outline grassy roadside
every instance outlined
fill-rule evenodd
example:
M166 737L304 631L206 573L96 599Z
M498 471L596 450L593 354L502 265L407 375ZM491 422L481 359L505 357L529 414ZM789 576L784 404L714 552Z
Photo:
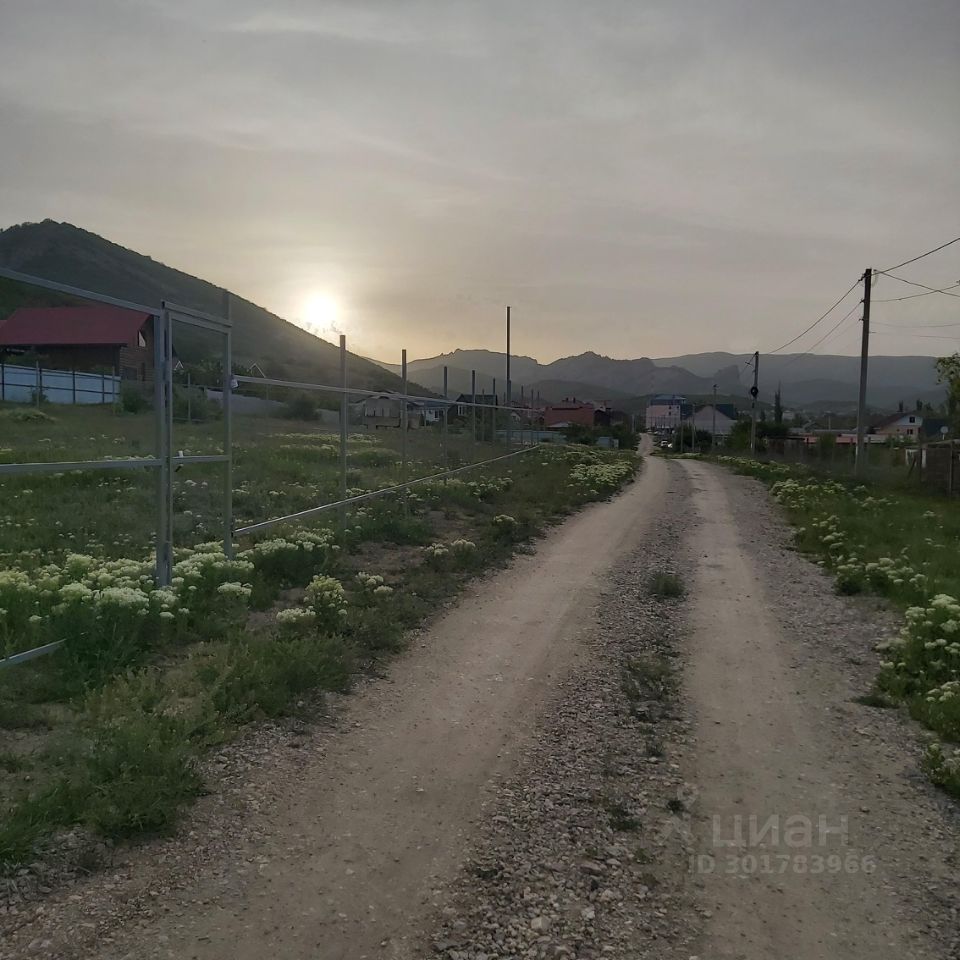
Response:
M940 738L928 750L924 765L932 780L954 796L960 797L960 553L960 505L954 502L847 481L827 479L797 467L721 456L719 463L765 482L795 527L796 545L833 573L837 591L846 595L867 592L882 595L905 614L898 638L878 646L882 663L869 701L878 705L899 703Z
M56 654L0 672L0 866L27 863L64 829L113 842L169 829L185 805L205 789L197 765L203 753L259 719L312 710L323 690L348 690L352 677L402 647L405 633L463 587L471 575L495 566L553 522L588 502L607 497L635 474L638 458L572 447L540 450L445 482L422 484L404 505L394 499L371 502L352 511L342 531L333 518L306 527L277 529L227 560L213 542L178 548L173 588L154 589L145 546L139 527L123 527L123 497L140 498L139 488L112 490L108 500L87 489L88 522L117 519L117 538L99 538L77 553L75 536L50 543L45 503L61 516L53 498L32 499L37 478L19 480L28 500L14 503L6 522L19 523L21 551L10 551L0 577L0 645L10 651L60 638L65 644ZM245 441L247 472L239 464L237 488L258 499L252 517L269 516L275 499L286 513L292 494L315 504L335 482L338 447L315 426ZM384 443L355 437L351 442L352 481L361 490L388 484L397 477L396 452ZM425 438L411 439L412 475L423 475L439 464ZM200 480L183 496L207 497ZM50 477L74 491L74 476Z

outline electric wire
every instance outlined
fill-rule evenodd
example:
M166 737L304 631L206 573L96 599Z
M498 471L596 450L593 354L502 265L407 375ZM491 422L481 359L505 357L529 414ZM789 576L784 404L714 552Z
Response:
M876 272L885 273L889 271L898 269L909 264L913 263L950 246L955 243L960 242L960 236L917 256L885 269Z
M860 283L862 278L858 277L839 299L833 303L831 307L816 320L802 331L794 337L775 349L767 352L766 355L772 355L777 353L796 342L813 329L838 307L855 288Z

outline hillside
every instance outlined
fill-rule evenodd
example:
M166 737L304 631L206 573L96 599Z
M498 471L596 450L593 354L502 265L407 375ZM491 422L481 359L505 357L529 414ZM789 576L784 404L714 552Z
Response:
M615 359L588 352L542 365L530 357L512 358L512 378L516 388L550 384L541 394L548 399L572 395L607 399L642 398L654 393L678 393L689 396L709 397L715 383L720 392L742 400L747 397L751 374L742 356L722 351L655 359ZM845 406L857 399L859 379L859 357L800 354L761 356L760 397L771 402L778 384L782 384L784 404L803 407L831 403ZM918 400L939 404L944 399L944 386L937 384L933 356L875 356L870 359L867 400L873 407L893 411L901 401L909 405ZM457 370L457 389L468 389L470 368L478 371L478 385L489 386L489 376L496 376L500 390L505 376L505 354L484 350L456 350L448 354L412 361L407 369L437 390L442 383L442 364L448 363L452 384ZM385 369L397 369L384 363Z
M777 383L782 383L784 402L795 404L815 404L830 401L845 403L856 400L859 382L859 356L796 354L780 354L773 356L761 356L761 395L771 397ZM899 401L910 403L917 399L939 403L943 400L944 388L936 382L935 358L928 356L877 356L869 358L867 401L873 405L894 409ZM722 352L710 352L657 359L653 363L668 369L680 366L702 376L710 376L712 371L739 363L745 383L750 371L743 366L745 356Z
M18 225L0 231L0 266L108 295L155 306L165 299L213 313L221 311L222 291L212 284L67 223L47 221ZM339 382L339 347L320 339L246 299L232 295L233 353L239 363L259 363L267 377L333 383ZM399 379L381 366L351 353L347 365L351 385L364 389L399 389ZM65 298L35 288L0 280L0 319L18 306L63 303ZM175 346L182 359L198 359L217 349L208 335L193 335L175 332Z
M591 351L573 357L563 358L548 364L541 364L532 358L521 356L511 358L511 376L517 395L521 384L526 388L540 386L542 397L557 399L573 395L614 400L661 392L710 395L714 382L725 392L740 396L746 396L747 386L739 382L736 368L731 366L708 377L698 376L679 366L666 366L647 358L624 360L605 357ZM491 377L496 377L499 385L505 382L505 355L494 351L478 350L456 350L450 353L408 362L408 374L439 390L442 381L442 366L447 363L449 383L453 384L456 371L457 389L469 389L470 370L477 370L478 385L488 386ZM391 364L381 365L394 373L398 368Z
M630 394L606 386L578 381L549 379L513 380L514 399L519 400L522 388L525 396L530 396L539 391L541 399L547 402L556 402L568 397L601 401L605 400L613 403L627 399ZM408 365L408 376L415 375L419 383L437 393L443 393L443 366L426 366L424 361L419 361L414 369L413 364ZM471 389L471 371L461 367L447 365L447 383L449 396L454 397L461 393L469 393ZM492 364L487 364L485 370L497 371L493 375L477 370L476 386L478 392L491 392L492 382L496 378L497 394L504 397L506 386L504 374ZM383 365L392 372L395 367Z

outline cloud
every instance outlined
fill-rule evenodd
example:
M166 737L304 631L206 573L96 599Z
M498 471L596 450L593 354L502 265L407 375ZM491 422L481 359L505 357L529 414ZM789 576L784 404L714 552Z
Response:
M958 195L960 133L954 100L960 77L953 41L960 31L960 9L931 2L905 8L892 0L754 4L743 0L474 2L419 0L254 3L250 0L90 0L82 5L39 0L10 7L0 36L1 224L47 216L73 221L293 315L309 290L334 284L369 353L436 352L456 346L499 346L499 327L489 322L508 298L516 306L519 349L543 359L587 349L624 356L782 342L817 316L869 264L894 262L957 233L949 199ZM882 308L899 322L941 320L950 306L933 297ZM960 277L956 256L932 264L924 282Z

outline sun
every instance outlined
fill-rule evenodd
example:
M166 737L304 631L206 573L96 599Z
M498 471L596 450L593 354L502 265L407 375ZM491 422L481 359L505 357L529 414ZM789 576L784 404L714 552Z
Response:
M327 337L344 332L342 328L342 313L340 304L334 296L325 292L313 292L305 299L301 312L301 325L318 336Z

